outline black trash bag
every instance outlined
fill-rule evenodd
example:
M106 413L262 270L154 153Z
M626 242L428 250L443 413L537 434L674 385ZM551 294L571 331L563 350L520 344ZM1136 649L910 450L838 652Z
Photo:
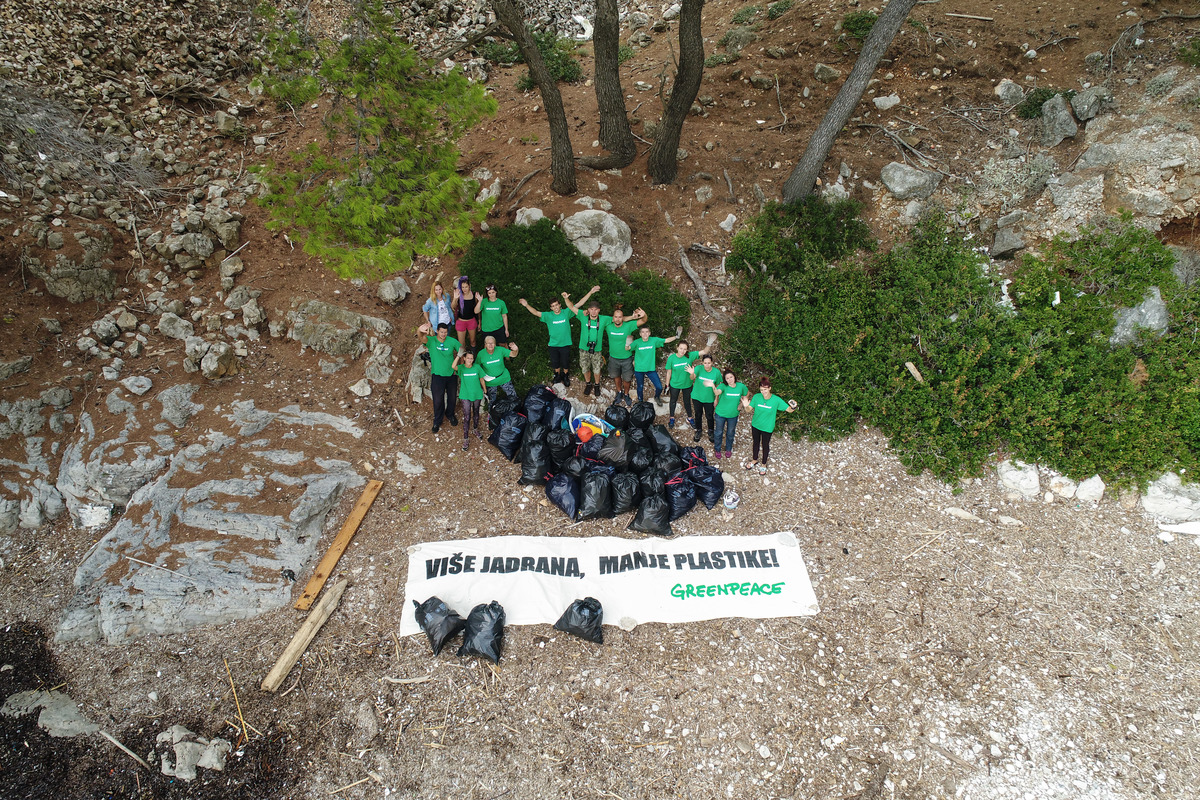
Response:
M579 480L566 473L562 473L554 476L546 482L545 491L547 498L567 516L569 520L575 521L579 506L580 495Z
M698 466L688 470L685 474L693 486L697 497L710 511L722 499L725 488L724 478L720 469L712 466Z
M546 439L551 470L556 473L562 469L566 461L573 457L575 450L575 441L571 433L564 429L556 429L547 434Z
M656 415L653 405L647 402L639 401L632 406L629 413L629 420L631 427L642 429L647 429L652 425Z
M490 405L489 410L489 419L490 425L493 429L498 426L503 418L511 414L519 408L519 402L515 399L502 394L494 404Z
M661 453L655 457L654 464L654 468L666 475L670 475L683 469L683 463L677 455L668 453L666 454Z
M531 440L527 433L521 449L521 476L518 482L522 485L542 485L546 483L549 471L549 448L545 441Z
M527 421L526 417L518 413L512 413L502 419L487 441L499 449L502 454L510 461L515 461L520 451L520 446Z
M636 511L641 498L641 487L640 480L636 474L630 472L619 474L613 477L610 482L612 497L613 516Z
M603 618L603 612L601 602L591 596L583 599L576 599L566 610L555 624L554 628L579 637L585 640L599 644L603 644L602 622Z
M473 655L483 657L495 663L499 663L503 646L504 634L505 612L502 606L496 600L488 604L480 604L474 607L467 618L463 643L458 650L458 657Z
M640 428L632 427L626 431L625 435L628 440L631 451L638 447L649 447L653 450L654 444L653 440L648 431Z
M629 427L629 411L623 407L615 404L609 406L604 414L604 421L611 425L615 428L622 431Z
M653 450L647 446L643 446L634 450L630 456L629 461L629 471L640 475L652 467L654 462L654 457Z
M666 482L666 499L670 509L670 521L674 521L685 515L694 508L697 501L695 488L684 473L680 472L669 477Z
M544 443L547 433L547 427L542 423L528 421L526 424L517 458L514 461L523 463L526 457L526 449L536 443ZM548 453L543 456L548 460Z
M581 483L578 519L583 520L612 518L614 514L611 493L611 477L605 469L592 469L583 476Z
M545 416L544 421L550 431L556 431L563 427L565 422L570 418L572 411L572 407L569 401L563 398L555 397L551 402L548 410Z
M538 385L531 388L527 393L523 402L524 412L531 422L542 422L553 400L557 397L551 389L543 385Z
M616 468L599 461L594 461L588 460L584 475L593 472L601 472L608 476L610 480L618 474Z
M422 603L413 600L416 620L428 638L435 656L439 654L445 645L466 628L467 622L451 609L439 597L433 596Z
M643 497L655 495L663 495L665 492L665 480L664 473L652 468L640 476L641 493Z
M628 441L625 436L614 433L608 437L598 453L599 459L605 463L615 467L620 471L625 471L628 467L629 452L628 447Z
M562 466L561 472L576 479L581 478L587 469L587 459L579 456L572 456L565 461Z
M599 435L594 435L588 441L581 444L577 450L576 454L585 458L594 459L598 459L599 453L606 441L606 437Z
M666 427L662 425L654 425L650 430L653 437L655 450L657 454L677 454L680 449L679 443L675 441Z
M671 536L673 532L670 524L670 509L664 496L660 495L650 495L643 499L628 529L665 537Z
M697 466L707 466L708 463L704 449L700 447L683 447L679 455L684 468L689 468Z

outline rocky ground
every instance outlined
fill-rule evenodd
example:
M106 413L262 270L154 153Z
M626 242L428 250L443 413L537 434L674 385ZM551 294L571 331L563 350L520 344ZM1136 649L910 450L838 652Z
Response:
M424 639L396 637L409 545L430 540L513 533L563 535L561 516L487 445L461 453L456 431L428 432L429 404L412 405L406 391L421 297L455 260L427 261L385 286L339 281L286 236L265 231L252 165L319 137L319 109L277 109L251 90L254 19L239 4L13 3L0 8L0 146L0 259L8 286L0 347L0 699L28 691L14 717L0 716L0 783L7 797L318 797L377 797L755 797L1184 798L1200 783L1196 536L1157 527L1198 513L1195 497L1165 487L1142 498L1019 468L957 487L905 473L873 430L833 444L778 441L769 476L728 470L743 500L735 512L695 511L675 526L687 535L791 530L799 537L823 611L814 618L612 628L599 648L539 626L511 628L500 666L429 655ZM1123 207L1175 245L1190 278L1200 144L1194 132L1200 78L1173 56L1195 22L1160 20L1162 5L1004 10L969 0L920 6L831 159L824 190L861 199L881 236L898 233L929 203L941 204L994 255L1005 257ZM729 56L709 71L681 144L686 151L677 185L650 188L640 161L617 174L582 172L579 199L551 196L547 172L548 152L540 98L512 88L522 68L494 68L464 52L450 54L493 88L502 109L465 141L464 171L485 169L500 198L488 224L508 224L525 207L555 218L607 205L630 226L628 267L660 270L694 297L674 254L695 242L719 248L784 178L855 55L838 22L858 5L798 3L772 21L763 10L736 24L740 2L706 6L706 51ZM256 688L303 617L289 606L369 477L386 485L337 571L352 582L340 607L276 696ZM669 8L628 6L622 38L637 45L624 75L636 131L647 138L674 29ZM491 22L485 7L413 3L407 20L431 55ZM595 102L589 85L564 88L577 152L595 152ZM1042 122L1017 119L1012 106L1035 84L1080 90ZM719 258L691 253L720 309L734 306ZM55 738L38 728L31 704L82 727L82 738ZM573 36L585 7L548 4L539 18ZM344 5L312 4L315 24L334 31ZM570 534L623 534L628 518L577 526ZM694 303L693 330L721 328ZM149 762L141 767L100 730Z

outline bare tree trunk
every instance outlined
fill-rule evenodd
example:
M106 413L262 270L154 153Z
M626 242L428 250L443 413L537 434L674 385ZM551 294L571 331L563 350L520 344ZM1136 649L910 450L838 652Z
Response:
M856 108L877 66L917 0L891 0L874 24L850 73L810 139L805 151L783 186L783 202L790 203L804 199L812 192L827 157L837 136Z
M670 95L654 143L649 151L648 170L654 184L672 183L677 172L677 153L682 127L699 90L703 74L704 60L703 40L701 33L701 16L704 0L683 0L679 21L679 41L680 47L679 66Z
M595 57L595 86L600 118L599 140L609 154L605 156L585 157L580 159L580 163L598 169L622 168L632 163L637 154L636 145L626 112L625 101L619 74L619 16L617 0L597 0L593 38Z
M561 195L571 195L577 191L573 153L562 98L555 81L545 64L521 13L516 6L514 0L490 0L497 17L513 36L538 88L545 106L550 127L552 190Z

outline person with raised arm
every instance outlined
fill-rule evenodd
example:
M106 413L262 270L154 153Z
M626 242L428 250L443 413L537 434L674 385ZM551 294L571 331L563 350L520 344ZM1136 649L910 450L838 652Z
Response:
M682 396L684 410L688 424L695 426L691 396L693 378L688 368L710 352L710 348L706 346L702 351L689 351L687 341L681 340L675 344L675 352L667 357L665 364L668 377L669 411L668 428L675 427L675 414L677 401Z
M551 370L554 374L553 382L560 382L569 389L570 383L569 370L570 366L572 342L571 319L574 313L563 308L558 298L551 300L549 311L541 312L531 306L524 297L518 301L529 312L540 319L547 326L549 337L548 347Z
M707 354L702 357L699 365L687 367L693 381L691 398L693 407L695 433L692 441L699 442L703 434L705 420L707 419L709 430L709 438L715 442L715 427L714 414L715 390L717 383L721 381L721 372L713 366L712 354Z
M611 316L601 315L599 302L590 298L601 289L598 285L592 287L577 304L571 302L570 295L566 292L562 293L563 301L579 321L581 326L579 342L579 352L581 367L585 383L584 396L592 393L599 398L604 364L604 331L612 320ZM581 310L585 305L586 311Z
M518 398L510 373L504 364L504 360L518 356L519 348L515 343L498 347L494 336L487 336L484 340L484 347L478 354L476 359L484 373L484 383L489 409L494 405L500 391L513 400Z
M759 392L748 400L742 399L743 407L752 410L752 460L742 465L748 470L756 468L761 444L762 452L762 461L757 466L759 474L766 475L771 438L775 428L777 411L793 412L798 407L795 400L785 401L781 398L772 394L770 378L764 376L760 381Z
M637 338L630 336L626 343L626 347L632 350L638 398L639 402L644 401L644 382L647 377L656 389L654 400L660 399L663 387L658 375L656 365L659 348L680 338L683 327L677 327L675 335L668 338L652 337L647 326L639 327Z
M452 363L455 355L462 345L456 340L448 337L449 325L443 322L437 325L435 336L430 323L425 323L418 328L418 332L425 336L430 358L434 418L432 432L437 434L445 417L452 425L457 425L458 421L455 412L456 394L456 380Z
M631 399L628 393L632 385L634 375L633 356L628 346L631 335L648 321L648 314L641 308L636 309L630 317L625 317L622 307L619 305L614 308L611 320L606 327L605 333L608 344L608 375L614 379L617 393L613 403L630 405Z
M480 295L472 290L469 280L466 276L461 276L455 279L452 301L456 317L455 328L460 345L465 347L469 336L470 346L473 351L476 347Z
M749 389L744 383L737 381L735 373L727 368L723 373L723 382L714 389L717 399L714 411L715 422L714 433L715 459L722 459L722 444L724 448L724 458L732 458L732 449L736 427L738 422L739 404L749 396Z
M486 296L480 296L475 309L479 315L479 325L484 341L489 336L493 337L497 344L507 344L509 336L508 308L504 300L498 298L498 291L495 284L488 284L485 289Z
M481 441L483 437L479 427L480 408L485 385L483 368L475 362L475 354L468 349L463 348L456 353L452 364L458 379L458 393L462 414L463 440L463 451L469 450L469 434L473 424L476 436Z

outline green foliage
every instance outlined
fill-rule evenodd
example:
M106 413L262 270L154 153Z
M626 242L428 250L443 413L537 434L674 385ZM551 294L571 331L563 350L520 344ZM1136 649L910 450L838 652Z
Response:
M633 47L627 44L621 44L618 49L618 63L622 64L631 59L635 53Z
M376 4L365 8L353 22L351 32L321 64L318 78L335 100L325 119L327 145L314 144L260 170L269 191L261 201L271 212L270 229L292 228L303 232L305 252L320 257L340 276L375 277L406 268L417 254L435 255L469 244L473 225L483 218L487 208L473 203L475 184L457 174L457 139L484 116L495 112L496 104L480 86L469 83L459 70L442 75L432 70L396 32Z
M869 11L859 11L848 14L843 21L843 30L852 37L860 39L865 39L869 34L873 26L878 19L878 15Z
M737 61L739 57L737 54L725 53L713 53L706 57L704 64L705 67L713 67Z
M776 20L789 10L793 4L793 0L778 0L778 2L771 3L767 9L767 17L771 20Z
M524 62L518 46L515 42L499 40L495 41L486 41L479 46L480 55L491 63L503 66L509 66Z
M1200 37L1194 37L1176 52L1177 57L1186 64L1195 68L1200 68Z
M908 241L883 254L855 263L844 243L855 238L844 235L824 250L844 254L840 263L818 255L821 247L797 241L774 206L736 238L729 262L740 259L744 314L726 335L725 348L737 367L771 373L778 394L798 400L798 413L787 418L794 432L821 438L849 432L858 418L878 426L890 439L892 448L913 472L927 469L945 479L978 474L999 454L1048 465L1078 479L1096 474L1125 483L1153 478L1166 469L1200 467L1200 287L1182 287L1172 274L1173 256L1150 234L1123 217L1072 240L1057 238L1040 258L1027 257L1010 286L1015 310L1000 304L998 286L986 271L987 262L934 215L919 224ZM1109 342L1116 309L1139 303L1150 285L1159 287L1171 313L1170 331L1161 337L1146 335L1132 346L1112 347ZM920 383L907 372L905 361L914 364L924 378Z
M1061 94L1069 100L1076 93L1072 90L1059 90L1047 87L1041 87L1031 90L1020 103L1015 107L1015 111L1020 118L1027 119L1041 118L1042 114L1042 106L1057 94Z
M727 49L731 55L738 55L749 44L757 39L756 26L741 26L728 30L718 42L719 46Z
M741 8L732 15L731 20L735 25L746 25L756 18L762 11L762 7L757 5L752 5Z
M533 33L533 38L549 72L556 82L576 83L583 78L582 66L575 56L576 46L575 42L565 37L559 37L552 29ZM536 87L531 74L527 72L518 79L517 90L528 91Z
M270 3L263 3L254 10L255 21L262 27L261 41L263 56L256 64L259 73L253 83L274 99L280 108L301 106L310 102L320 95L321 87L316 72L320 64L320 55L316 40L307 32L306 19L291 10L281 18L279 13Z
M813 256L824 262L837 260L859 249L874 249L874 239L869 227L857 217L862 205L849 199L832 202L811 195L802 201L788 205L769 202L754 224L744 228L735 236L731 252L726 262L727 269L734 271L762 270L764 266L776 276L809 269L806 259Z
M594 285L602 287L595 297L608 315L616 303L622 303L627 314L641 306L648 314L652 333L666 337L673 335L676 326L687 328L689 321L689 302L668 281L646 270L618 275L584 257L550 220L543 219L531 227L511 226L490 231L486 236L475 239L459 263L458 271L470 277L473 285L481 288L491 282L497 283L500 297L508 304L512 339L520 344L520 354L509 367L519 385L527 386L550 378L546 325L519 306L517 300L523 298L540 311L548 310L552 300L561 298L561 292L567 291L576 302ZM579 323L572 322L573 341L578 342Z

